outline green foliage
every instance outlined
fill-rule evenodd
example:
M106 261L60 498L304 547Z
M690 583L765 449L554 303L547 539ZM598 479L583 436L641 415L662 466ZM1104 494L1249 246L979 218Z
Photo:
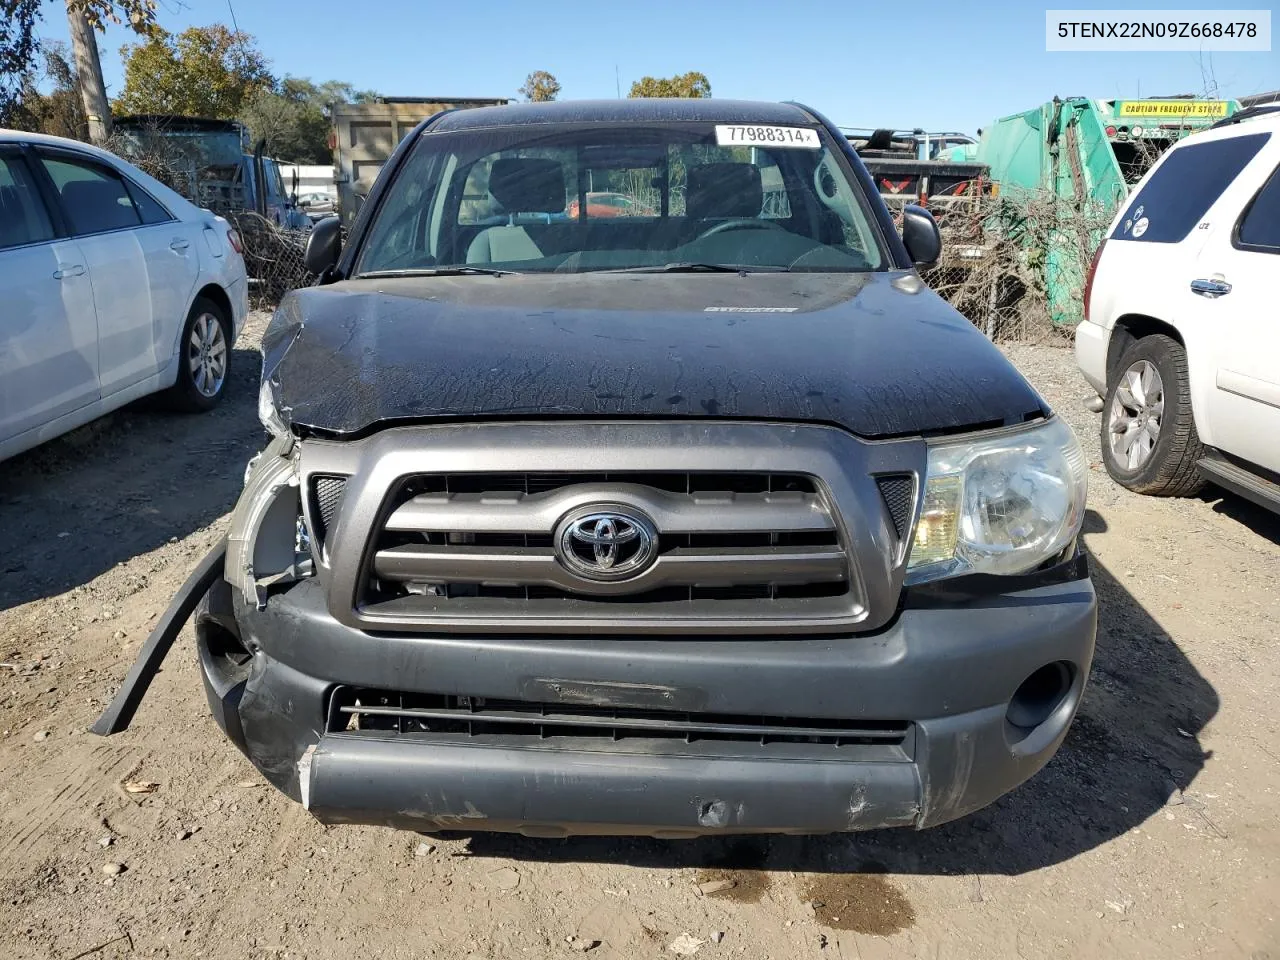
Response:
M367 102L377 97L373 91L358 91L349 83L331 80L317 85L307 78L286 76L274 89L258 91L243 107L238 118L249 126L254 143L265 139L267 155L299 163L324 163L332 159L328 139L331 127L330 105L339 102Z
M157 0L67 0L68 9L83 13L90 26L100 31L104 30L105 24L109 22L119 25L127 25L137 34L150 37L162 33L156 21Z
M74 139L87 140L89 134L87 121L70 50L67 44L54 41L43 48L43 70L38 74L31 70L24 79L18 102L14 109L10 125L20 129ZM49 92L42 92L39 88L42 79Z
M234 119L246 103L273 84L267 60L257 47L251 35L215 24L207 27L192 27L175 36L161 32L146 43L127 45L120 50L125 66L125 85L120 97L113 103L113 111L119 114L141 114L154 113Z
M550 72L539 70L529 73L524 84L517 92L529 102L538 102L555 101L561 90L561 84Z
M44 14L40 0L0 0L0 126L12 126L24 118L28 124L38 103L26 104L29 95L35 91L34 77L39 72L41 45L35 27ZM129 25L139 35L152 37L158 29L155 20L156 0L68 0L68 8L82 12L91 26L101 31L106 22Z
M691 71L684 74L669 78L657 78L646 76L633 83L628 94L628 98L707 98L711 96L711 85L705 74L695 71Z

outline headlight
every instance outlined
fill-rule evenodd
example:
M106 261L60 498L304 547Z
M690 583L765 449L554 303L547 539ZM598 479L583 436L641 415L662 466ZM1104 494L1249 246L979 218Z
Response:
M225 579L242 592L246 602L260 607L265 605L268 587L301 579L313 574L309 536L302 520L298 473L295 459L280 453L289 446L286 441L278 440L269 445L254 468L231 516L225 565Z
M907 584L967 573L1016 574L1029 571L1064 550L1078 535L1083 521L1087 487L1086 465L1078 440L1060 417L1047 422L990 436L930 444L924 498L908 561Z
M289 435L289 431L278 411L276 404L273 386L269 379L264 379L261 385L258 398L258 416L263 426L272 437L283 437Z

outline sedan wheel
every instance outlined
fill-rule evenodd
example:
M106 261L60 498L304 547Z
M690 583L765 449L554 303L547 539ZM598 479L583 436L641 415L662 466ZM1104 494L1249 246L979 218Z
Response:
M226 377L228 348L222 324L216 316L206 312L197 316L193 325L188 345L188 363L192 381L196 389L202 396L212 399L219 395Z

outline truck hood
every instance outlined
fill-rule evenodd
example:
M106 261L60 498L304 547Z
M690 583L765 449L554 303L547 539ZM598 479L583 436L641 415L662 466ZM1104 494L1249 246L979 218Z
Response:
M295 431L347 437L389 424L463 418L663 418L706 417L832 423L867 438L936 433L1025 421L1049 413L1043 401L1007 360L974 326L907 272L855 274L605 274L470 276L354 280L296 291L284 298L263 339L263 376L273 384L278 410Z

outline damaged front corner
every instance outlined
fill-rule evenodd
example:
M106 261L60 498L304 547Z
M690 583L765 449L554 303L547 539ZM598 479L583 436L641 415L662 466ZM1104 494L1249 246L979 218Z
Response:
M267 585L296 577L295 532L300 503L300 495L295 452L290 438L279 438L268 445L255 465L233 514L227 541L226 579L241 592L247 602L260 610L265 607ZM291 489L292 495L284 495Z

